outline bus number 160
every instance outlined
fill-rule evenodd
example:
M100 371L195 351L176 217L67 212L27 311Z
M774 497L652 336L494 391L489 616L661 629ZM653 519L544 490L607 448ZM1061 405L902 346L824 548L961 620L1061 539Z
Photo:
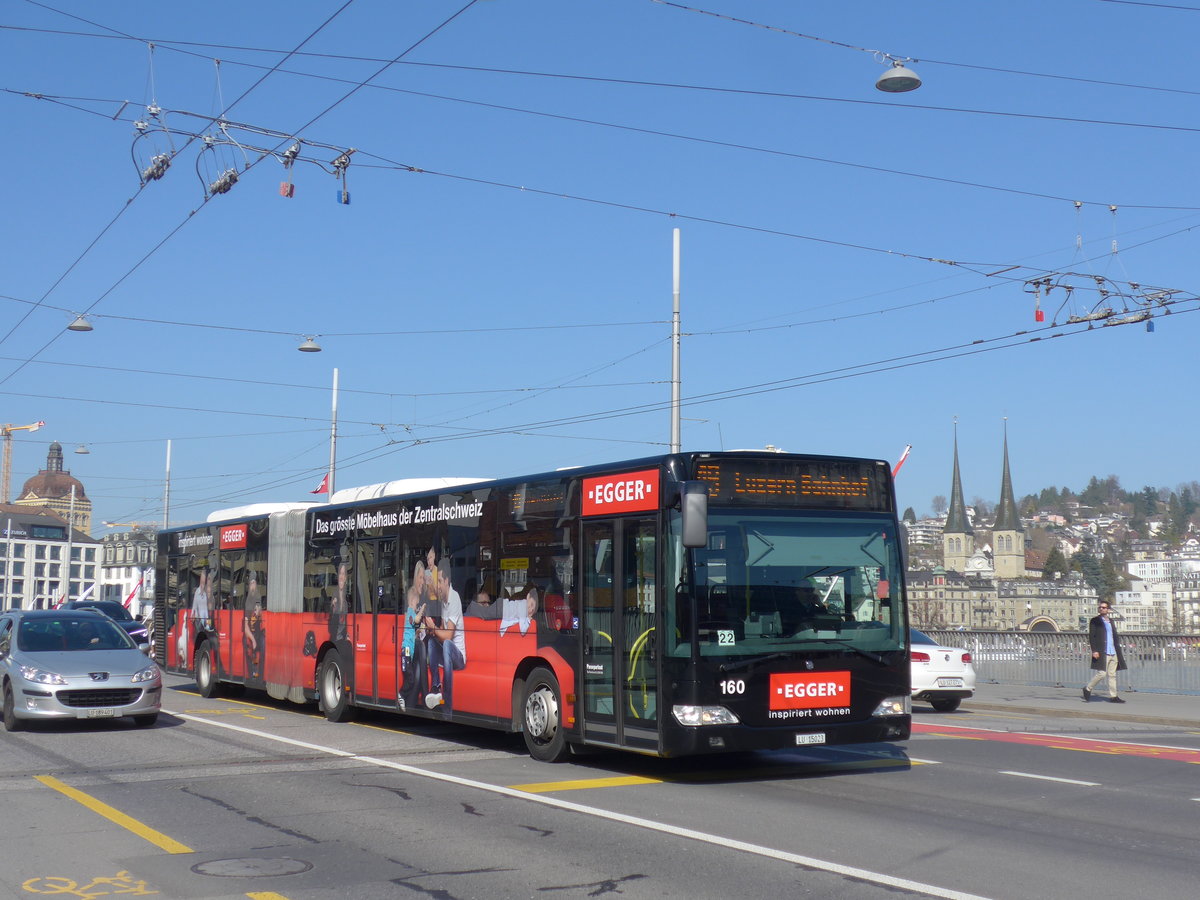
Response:
M740 695L745 693L746 685L744 680L740 679L729 679L720 681L720 690L723 695Z

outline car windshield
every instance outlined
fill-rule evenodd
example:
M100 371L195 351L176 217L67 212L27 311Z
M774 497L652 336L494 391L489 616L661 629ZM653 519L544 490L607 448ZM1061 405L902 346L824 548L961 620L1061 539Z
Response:
M700 656L740 655L839 646L874 653L903 649L905 630L901 611L899 541L887 516L854 516L800 513L795 510L709 508L708 546L692 551L692 567L679 566L683 575L668 614L668 633L676 638L669 652L677 656L689 655L692 634L697 638Z
M132 614L121 604L114 601L96 601L92 602L76 602L72 608L79 609L91 609L100 611L107 615L114 620L123 621L128 621L133 619Z
M20 623L17 634L17 649L26 652L80 651L128 649L136 647L126 633L112 622L100 616L65 616L30 619Z

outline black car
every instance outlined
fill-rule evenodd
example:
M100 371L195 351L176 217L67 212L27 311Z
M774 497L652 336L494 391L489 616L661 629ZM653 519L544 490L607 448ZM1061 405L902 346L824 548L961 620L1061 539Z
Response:
M70 610L92 610L105 615L116 622L139 645L149 643L148 628L141 622L135 619L127 609L119 602L110 600L77 600L62 603L60 608Z

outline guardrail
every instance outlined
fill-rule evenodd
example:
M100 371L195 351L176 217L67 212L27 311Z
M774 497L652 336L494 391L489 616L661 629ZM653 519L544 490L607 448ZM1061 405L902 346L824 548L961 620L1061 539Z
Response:
M921 629L944 646L962 648L971 652L978 678L982 682L1052 686L1082 686L1090 676L1090 650L1086 633L953 631ZM1192 635L1146 634L1120 635L1123 654L1128 668L1118 674L1120 690L1200 695L1200 637Z

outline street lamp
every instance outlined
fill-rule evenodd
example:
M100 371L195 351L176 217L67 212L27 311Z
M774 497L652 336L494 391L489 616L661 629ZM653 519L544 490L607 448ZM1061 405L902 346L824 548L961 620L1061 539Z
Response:
M912 91L920 87L922 82L919 76L913 71L905 66L903 61L894 58L888 57L893 65L880 76L875 85L880 91L891 93L899 93Z

